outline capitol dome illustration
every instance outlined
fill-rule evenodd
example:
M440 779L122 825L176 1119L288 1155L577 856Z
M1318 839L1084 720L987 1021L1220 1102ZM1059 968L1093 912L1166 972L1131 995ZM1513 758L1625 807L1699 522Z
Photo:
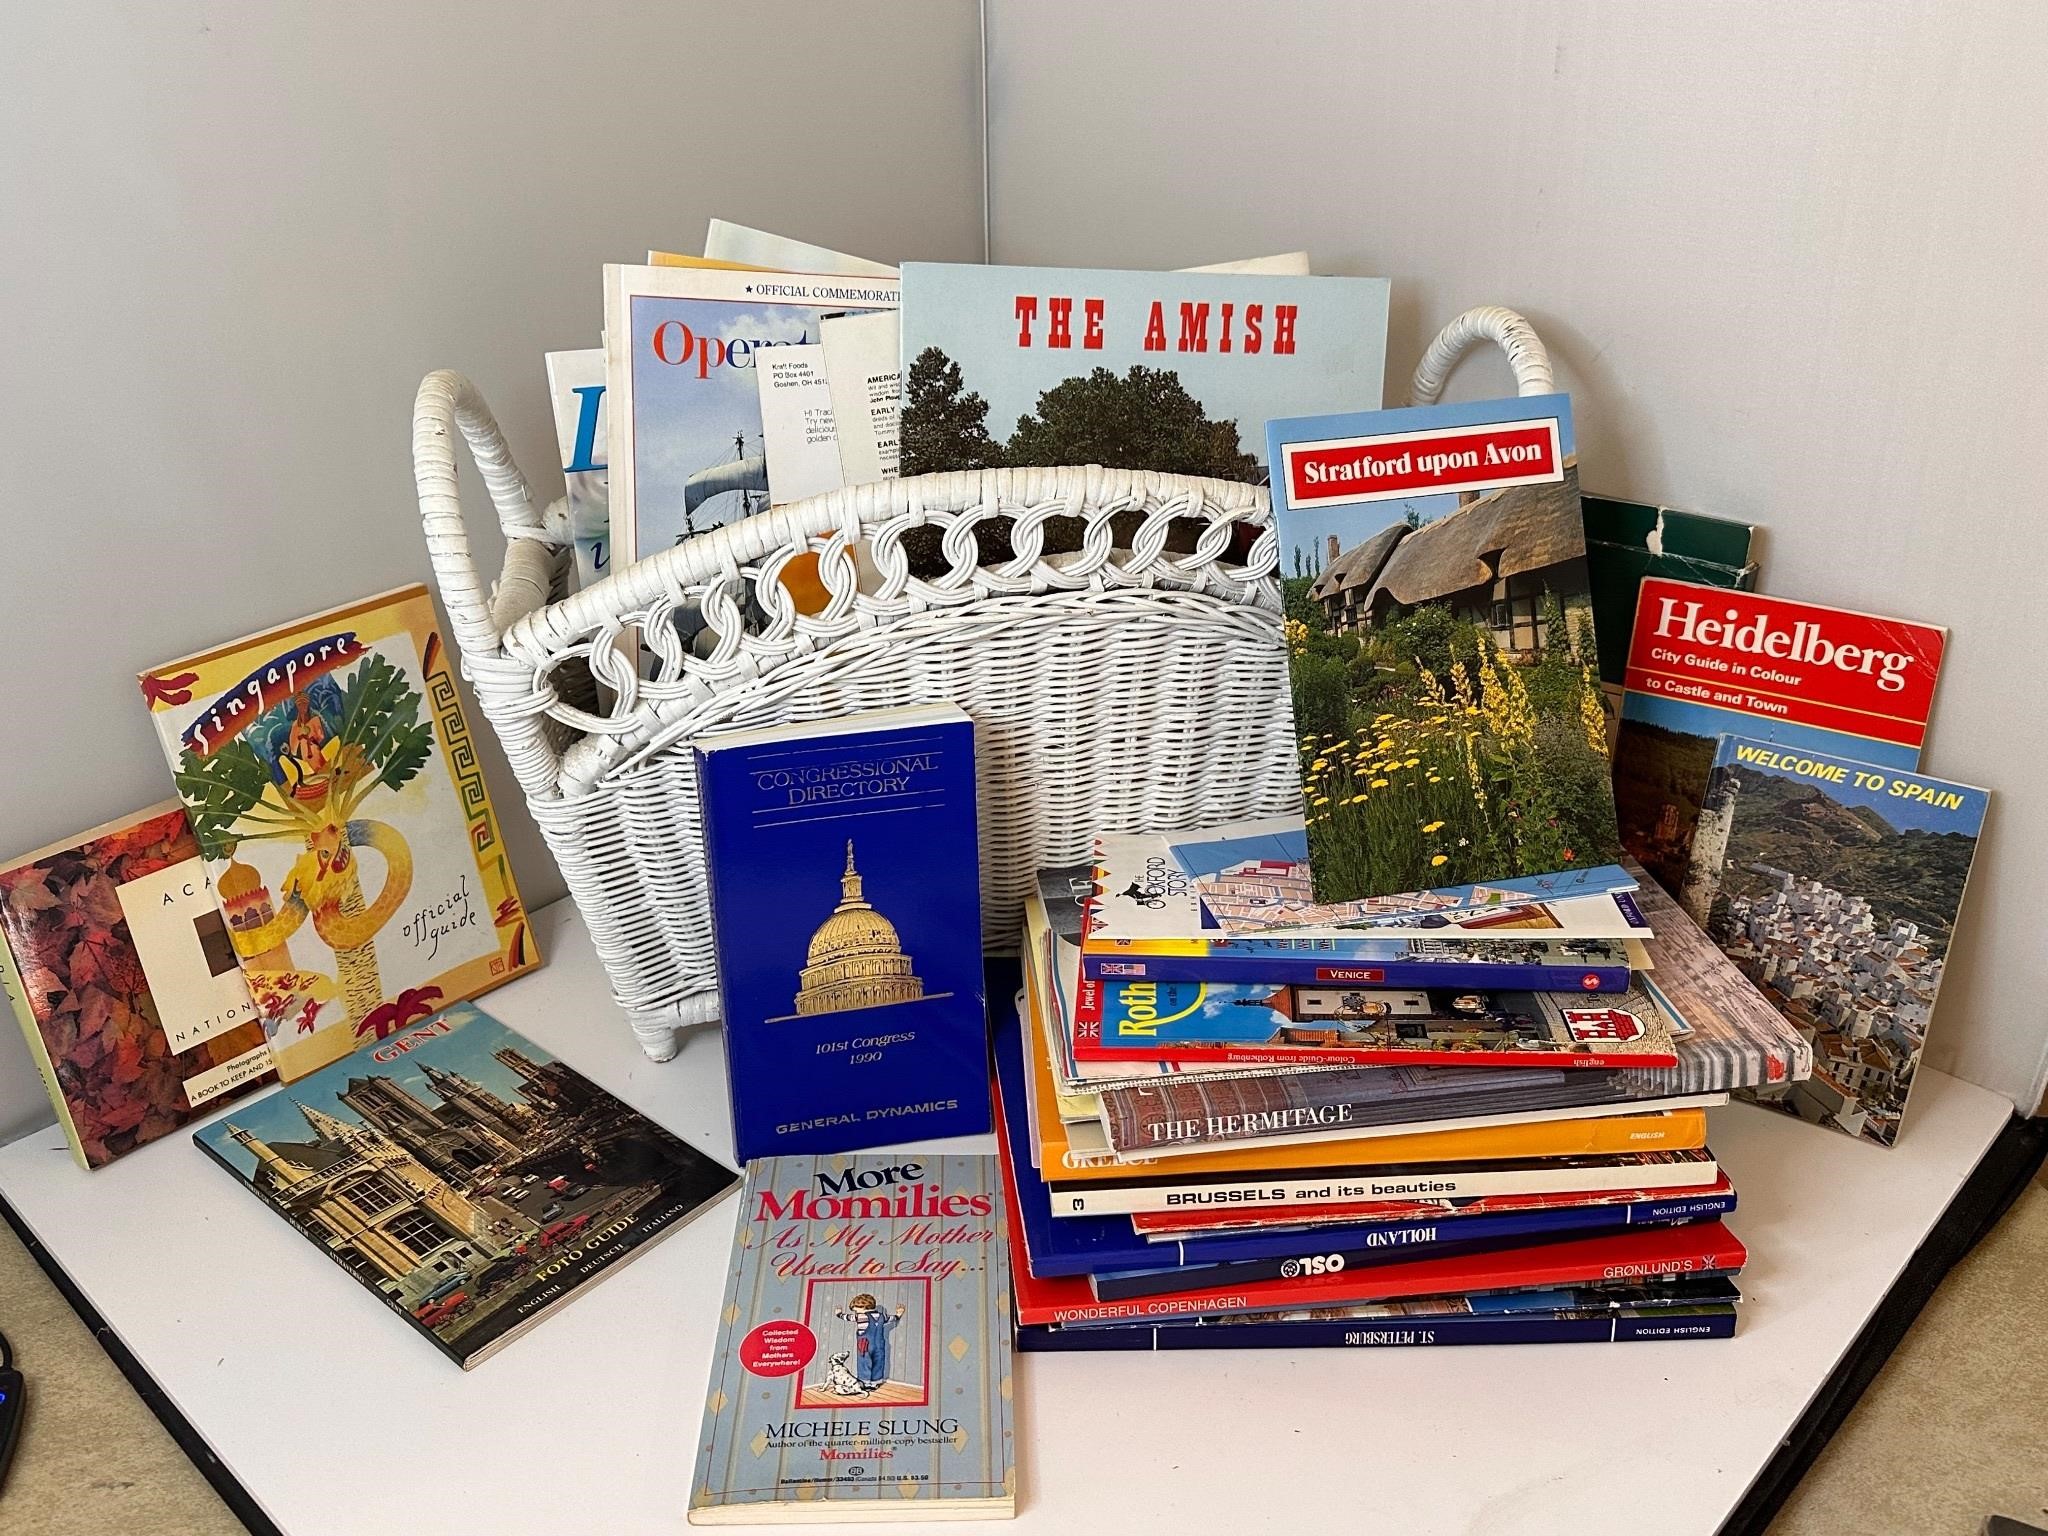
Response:
M853 841L848 841L840 902L812 936L795 1001L796 1015L803 1016L912 1001L924 997L923 982L913 971L910 957L904 954L894 925L863 898L862 879L856 868Z

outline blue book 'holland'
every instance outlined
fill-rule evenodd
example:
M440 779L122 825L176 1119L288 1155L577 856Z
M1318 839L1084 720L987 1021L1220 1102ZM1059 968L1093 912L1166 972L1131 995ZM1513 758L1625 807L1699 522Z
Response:
M989 1126L972 722L956 707L942 705L872 712L830 721L723 734L698 741L697 756L738 1158L839 1151L986 1131Z

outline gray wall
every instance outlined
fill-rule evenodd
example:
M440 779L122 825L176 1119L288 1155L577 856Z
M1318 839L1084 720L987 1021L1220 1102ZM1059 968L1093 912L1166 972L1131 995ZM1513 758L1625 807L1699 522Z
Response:
M133 679L137 670L189 650L427 575L410 471L410 400L423 372L451 365L479 381L544 498L560 494L541 369L544 350L595 345L601 324L600 265L662 246L694 250L713 213L884 258L980 259L979 18L971 0L852 10L777 0L551 4L66 2L10 8L0 66L0 313L7 317L0 414L10 434L0 606L0 855L10 855L167 796L172 785ZM488 769L529 901L552 900L562 888L501 760ZM48 1116L48 1107L16 1031L0 1023L0 1138ZM762 98L779 86L790 105L771 111Z
M1532 317L1573 393L1587 487L1750 519L1766 526L1765 584L1780 594L1951 625L1927 769L1999 792L1930 1044L1929 1061L2033 1107L2043 1092L2048 970L2041 915L2048 836L2048 691L2042 684L2048 596L2038 568L2048 521L2048 413L2040 340L2048 331L2048 170L2039 82L2048 68L2048 12L2028 3L1654 6L1583 2L1431 6L1304 0L1283 7L1180 0L1169 28L1151 7L1062 0L990 0L991 209L995 260L1165 267L1306 245L1322 272L1385 274L1395 281L1389 398L1405 398L1407 372L1438 325L1472 303L1503 302ZM1450 392L1476 398L1512 387L1498 357L1465 366Z

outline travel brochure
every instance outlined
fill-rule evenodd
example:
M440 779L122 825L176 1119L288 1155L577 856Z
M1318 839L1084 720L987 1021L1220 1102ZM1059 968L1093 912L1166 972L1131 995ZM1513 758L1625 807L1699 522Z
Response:
M1569 398L1552 396L1268 421L1274 507L1282 574L1308 584L1285 626L1294 722L1301 754L1309 868L1317 901L1341 902L1458 883L1487 882L1612 863L1618 852Z

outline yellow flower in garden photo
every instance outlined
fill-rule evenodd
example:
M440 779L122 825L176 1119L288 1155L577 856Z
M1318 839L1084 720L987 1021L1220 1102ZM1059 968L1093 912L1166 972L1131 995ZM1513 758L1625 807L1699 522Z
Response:
M1499 488L1464 497L1427 495L1380 509L1320 509L1313 545L1304 531L1292 548L1297 575L1283 581L1284 615L1305 630L1299 644L1290 624L1290 680L1307 795L1316 797L1308 851L1317 899L1335 901L1449 884L1479 883L1611 861L1617 855L1599 678L1574 470L1562 480Z

